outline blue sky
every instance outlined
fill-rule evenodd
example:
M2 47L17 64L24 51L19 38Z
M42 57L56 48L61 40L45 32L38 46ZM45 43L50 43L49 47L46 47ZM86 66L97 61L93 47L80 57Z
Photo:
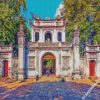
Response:
M55 19L54 18L56 11L56 10L59 6L59 4L63 1L61 0L26 0L26 4L27 10L25 14L25 17L28 19L32 18L31 17L30 13L32 12L35 16L39 16L43 19L45 19L48 15L51 19Z

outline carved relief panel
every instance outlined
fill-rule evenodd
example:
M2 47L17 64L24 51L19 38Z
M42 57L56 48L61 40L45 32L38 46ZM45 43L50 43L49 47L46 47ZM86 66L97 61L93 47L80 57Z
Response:
M35 70L35 57L31 56L29 56L29 67L28 65L29 70Z
M62 59L62 70L68 70L69 68L69 57L67 56L63 56Z
M19 46L22 47L24 46L24 42L25 42L23 37L19 37L18 42Z

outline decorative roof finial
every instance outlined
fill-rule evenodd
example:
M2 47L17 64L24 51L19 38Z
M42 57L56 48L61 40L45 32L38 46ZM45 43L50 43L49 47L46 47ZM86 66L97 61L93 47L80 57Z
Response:
M40 16L37 16L36 19L40 20Z
M29 21L31 27L33 24L31 18Z
M74 30L78 30L78 25L76 24L74 24Z
M69 23L68 22L68 18L65 19L65 24Z
M79 37L79 33L80 34L78 30L78 25L76 24L74 24L73 34L74 34L76 38L76 36Z
M24 25L21 24L20 27L20 32L24 32Z
M46 17L46 20L50 20L50 17Z

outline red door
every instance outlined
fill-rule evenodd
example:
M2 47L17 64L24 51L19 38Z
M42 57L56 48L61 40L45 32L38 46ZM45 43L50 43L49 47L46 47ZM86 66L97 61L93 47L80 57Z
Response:
M94 76L95 74L95 61L90 61L89 64L89 76Z
M4 61L4 77L7 77L8 75L8 61Z

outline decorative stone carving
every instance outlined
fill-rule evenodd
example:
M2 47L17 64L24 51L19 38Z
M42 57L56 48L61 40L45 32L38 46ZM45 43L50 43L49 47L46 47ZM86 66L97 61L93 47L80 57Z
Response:
M68 70L69 68L69 57L67 56L63 56L62 59L62 70Z
M35 57L31 56L29 56L29 67L28 65L29 68L27 69L31 70L35 70Z
M74 24L74 30L78 30L78 25L76 24Z
M74 25L73 36L74 34L74 39L73 40L74 44L80 45L79 44L79 35L78 26L76 25Z
M21 33L24 32L24 25L21 24L20 27L20 31Z

